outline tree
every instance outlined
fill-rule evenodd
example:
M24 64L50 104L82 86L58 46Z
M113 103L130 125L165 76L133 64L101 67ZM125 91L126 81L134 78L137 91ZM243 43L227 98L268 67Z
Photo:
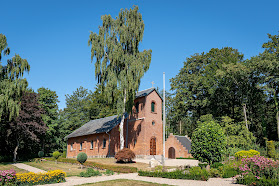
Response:
M46 133L46 136L42 143L43 143L43 148L44 152L52 152L54 150L59 148L57 141L58 141L58 138L62 138L59 135L59 126L57 121L58 117L58 101L59 103L58 97L55 91L51 91L51 90L47 88L42 87L37 90L38 94L39 95L38 100L42 107L45 112L42 116L42 118L48 129ZM45 145L48 150L46 151L45 147Z
M30 67L26 59L22 59L17 53L12 58L7 60L7 63L3 64L1 60L3 56L8 56L10 53L10 49L8 46L6 36L0 33L0 124L1 122L0 129L0 141L2 142L0 150L0 153L4 155L11 153L10 145L9 144L8 137L10 133L10 127L9 123L15 119L19 115L20 105L20 101L22 94L25 90L27 86L27 80L22 78L25 71L29 73Z
M117 89L119 92L117 104L117 113L122 116L120 124L120 149L124 149L124 140L123 127L125 116L125 112L130 112L134 103L135 94L139 87L141 78L148 69L151 61L151 50L145 50L141 52L139 50L139 43L143 40L144 27L144 23L142 19L142 15L138 12L138 7L134 5L134 9L127 10L129 9L121 10L118 16L114 19L109 15L105 15L101 17L103 23L99 28L99 34L91 32L88 43L91 47L91 60L96 59L95 64L95 75L99 83L103 86L102 90L111 102L115 96L114 93Z
M222 155L225 154L226 144L226 138L224 134L223 130L219 124L211 120L212 121L207 121L201 122L195 130L192 137L191 152L192 156L200 161L205 162L211 164L215 162L220 162L222 159Z
M17 151L20 145L20 142L24 140L27 142L27 139L30 140L38 142L40 141L40 136L44 135L47 128L42 119L43 110L38 102L38 97L36 93L24 92L21 101L21 108L18 116L15 121L11 122L11 126L13 133L13 135L16 141L16 145L14 149L14 157L13 161L15 162L17 158Z

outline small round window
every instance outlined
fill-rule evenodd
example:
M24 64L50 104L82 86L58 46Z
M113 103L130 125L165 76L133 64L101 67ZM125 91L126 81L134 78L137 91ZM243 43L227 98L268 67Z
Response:
M152 121L152 125L154 126L155 125L155 121Z

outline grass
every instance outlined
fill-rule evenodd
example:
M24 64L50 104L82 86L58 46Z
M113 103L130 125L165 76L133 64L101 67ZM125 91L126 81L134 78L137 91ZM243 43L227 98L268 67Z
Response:
M11 163L0 163L0 170L6 170L13 169L17 172L15 173L26 173L29 172L23 169L20 169L15 166L11 165Z
M81 173L80 172L86 171L86 168L81 169L79 165L75 165L64 163L59 163L58 161L57 165L55 162L51 161L44 161L39 163L33 162L24 162L25 164L41 169L46 171L53 170L61 170L65 172L67 177L72 176L77 176Z
M161 184L148 182L142 181L131 180L123 179L117 179L115 180L105 181L89 184L84 184L82 185L91 186L112 186L110 185L117 186L124 186L122 185L129 186L160 186L158 185L169 186L166 184Z

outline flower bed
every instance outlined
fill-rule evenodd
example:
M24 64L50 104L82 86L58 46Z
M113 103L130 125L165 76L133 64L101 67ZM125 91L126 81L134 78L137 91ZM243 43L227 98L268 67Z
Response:
M252 184L254 183L260 185L265 185L265 183L271 183L271 185L279 185L278 181L279 179L279 160L275 161L271 159L266 158L262 156L253 156L255 157L247 158L243 158L239 167L238 168L241 174L241 176L237 179L237 183L248 184Z
M17 185L34 185L43 184L56 183L65 182L66 173L60 170L53 170L55 171L50 171L46 173L34 173L32 172L20 174L16 174L16 179Z
M124 173L133 173L137 172L137 168L136 167L122 166L109 165L93 162L86 161L83 165L89 167L91 167L104 170L107 169L115 172ZM69 163L74 164L80 164L77 160L73 159L64 158L60 158L56 160L58 161L57 162ZM52 158L46 158L47 160L54 161Z
M16 179L16 172L12 169L10 170L6 170L0 171L0 185L5 185L14 184Z

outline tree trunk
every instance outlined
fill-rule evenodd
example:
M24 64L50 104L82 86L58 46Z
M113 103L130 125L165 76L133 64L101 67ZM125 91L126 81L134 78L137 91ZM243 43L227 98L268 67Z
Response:
M279 112L278 110L276 115L277 123L277 130L278 140L279 138Z
M120 125L120 149L121 151L124 147L124 129L123 131L124 127L125 113L126 96L126 90L124 90L124 96L123 105L124 103L123 109L123 113Z
M249 131L248 126L247 120L246 109L246 104L243 104L243 108L244 116L245 121L247 130Z
M13 155L14 155L13 162L16 162L17 156L17 151L19 147L19 139L16 139L17 143L16 147L15 147Z

